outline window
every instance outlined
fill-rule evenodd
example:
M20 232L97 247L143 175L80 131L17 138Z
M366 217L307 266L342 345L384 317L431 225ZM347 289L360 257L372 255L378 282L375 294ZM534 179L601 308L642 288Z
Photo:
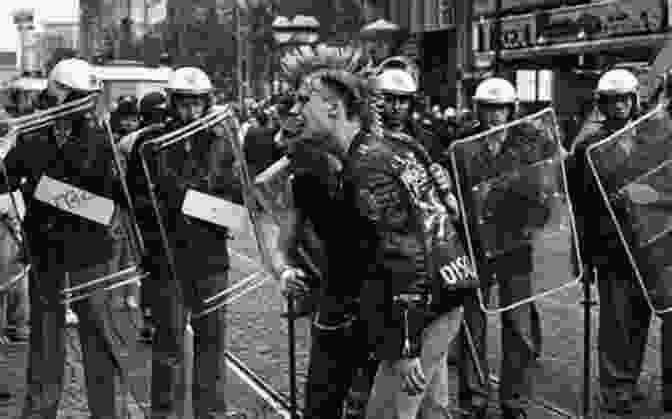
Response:
M516 73L516 85L520 101L525 102L549 102L553 100L553 89L554 75L551 70L518 70Z

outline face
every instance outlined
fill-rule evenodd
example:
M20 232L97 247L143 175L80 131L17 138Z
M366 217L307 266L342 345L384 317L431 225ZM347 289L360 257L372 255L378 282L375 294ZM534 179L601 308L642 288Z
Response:
M48 91L51 96L55 98L58 104L64 103L66 99L70 94L73 91L66 86L60 83L54 81L54 82L49 83L48 87Z
M510 105L479 104L478 107L478 117L481 124L487 128L495 127L504 124L509 121L512 111Z
M181 97L175 100L175 107L181 122L188 123L193 121L202 117L206 107L205 99L198 97Z
M290 112L290 116L296 118L300 127L302 135L311 137L332 136L336 135L340 128L344 125L347 120L346 116L345 105L341 97L332 89L328 86L324 84L317 78L312 78L305 81L299 89L297 93L297 101Z
M387 94L383 96L384 102L384 115L387 125L394 127L402 126L407 123L410 117L411 99L409 96Z
M633 106L633 99L631 95L610 95L604 97L604 110L606 118L610 120L621 120L621 121L629 119L631 115Z

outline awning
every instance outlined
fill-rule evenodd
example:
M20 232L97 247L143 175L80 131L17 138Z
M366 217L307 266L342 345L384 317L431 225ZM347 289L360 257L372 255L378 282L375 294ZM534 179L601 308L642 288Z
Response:
M500 50L500 59L506 61L511 61L536 57L562 56L584 54L591 54L610 51L611 52L636 48L657 48L662 47L664 41L672 36L672 34L667 33L663 34L652 34L595 40L557 44L545 46L541 46L511 50ZM494 51L475 52L475 63L477 68L481 68L489 66L494 58Z

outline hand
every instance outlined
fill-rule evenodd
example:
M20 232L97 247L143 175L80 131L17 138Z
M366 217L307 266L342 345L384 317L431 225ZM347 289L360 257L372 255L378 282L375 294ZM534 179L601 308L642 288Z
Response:
M286 267L280 274L280 285L281 293L286 297L292 296L293 297L301 296L307 294L310 290L305 281L306 275L304 271L295 267Z
M395 371L401 378L402 386L402 390L412 396L420 395L425 389L427 385L426 378L422 369L420 358L416 357L409 359L402 359L394 362L393 367Z
M647 205L655 202L660 199L660 195L655 189L648 185L644 184L633 183L627 186L625 190L628 195L629 199L633 202L640 205Z

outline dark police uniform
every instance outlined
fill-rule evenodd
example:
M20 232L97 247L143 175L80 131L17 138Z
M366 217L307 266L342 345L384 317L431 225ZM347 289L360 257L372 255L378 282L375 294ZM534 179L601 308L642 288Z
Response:
M541 352L541 329L539 313L534 303L529 303L502 313L502 381L500 387L500 400L503 407L512 414L518 410L527 408L533 393L533 372L534 362ZM471 186L504 172L525 166L551 156L557 151L556 146L530 125L519 125L509 130L507 137L501 145L498 155L492 154L484 140L483 148L470 161L457 163L465 165L460 172L471 174L471 178L462 179L464 190L470 190ZM528 245L486 261L476 239L476 249L484 296L488 301L490 297L490 284L496 281L500 288L500 305L507 305L531 296L532 250ZM480 408L489 397L489 374L487 364L487 316L481 309L476 294L465 300L465 319L471 333L484 377L484 382L480 378L466 339L462 342L461 400ZM497 224L515 231L530 223L528 211L502 211L506 219ZM477 134L484 130L477 125L463 132L464 137ZM538 225L542 225L546 222L544 206L540 201ZM467 214L475 214L474 202L465 202ZM502 205L512 208L516 207L513 194ZM519 204L521 208L530 206L528 202Z
M587 161L586 151L589 146L606 138L624 126L618 123L603 121L587 123L577 137L572 147L572 156L568 166L568 181L576 216L579 239L588 274L592 275L593 268L597 268L600 303L599 335L598 342L601 387L607 409L627 410L637 389L637 382L642 370L651 316L651 312L610 217ZM620 155L614 154L621 164L627 164L628 154L623 149ZM615 160L614 167L620 166Z
M27 198L27 215L23 223L31 251L32 270L30 276L31 324L30 351L28 371L28 391L23 418L56 418L61 391L65 356L65 307L61 302L65 278L69 273L73 284L80 280L88 281L108 274L106 263L113 255L114 239L109 228L43 203L33 196L42 175L76 186L97 195L114 200L118 204L124 203L121 186L114 176L113 154L103 130L98 127L91 113L58 120L55 126L22 136L6 157L5 162L11 186L13 190L26 178L22 188ZM106 330L106 313L96 298L73 303L73 308L80 320L79 327L85 366L85 376L93 417L112 417L115 413L115 386L113 377L117 366Z
M229 235L228 229L183 216L181 209L187 189L223 196L234 202L242 203L240 185L233 171L234 154L227 140L207 131L199 133L166 151L154 156L150 163L162 215L175 261L178 284L174 284L141 167L139 157L140 145L150 139L180 128L180 124L170 119L165 125L158 124L135 142L129 165L129 186L134 196L138 220L144 237L147 251L144 263L152 276L147 285L153 296L150 302L155 325L152 389L152 404L155 414L168 414L176 408L172 390L178 378L180 361L184 358L183 341L188 312L199 312L204 309L202 301L224 290L228 284L229 255L226 245ZM225 375L226 311L221 309L191 321L194 332L194 357L193 402L195 418L202 419L215 412L224 412L226 407L223 395Z

